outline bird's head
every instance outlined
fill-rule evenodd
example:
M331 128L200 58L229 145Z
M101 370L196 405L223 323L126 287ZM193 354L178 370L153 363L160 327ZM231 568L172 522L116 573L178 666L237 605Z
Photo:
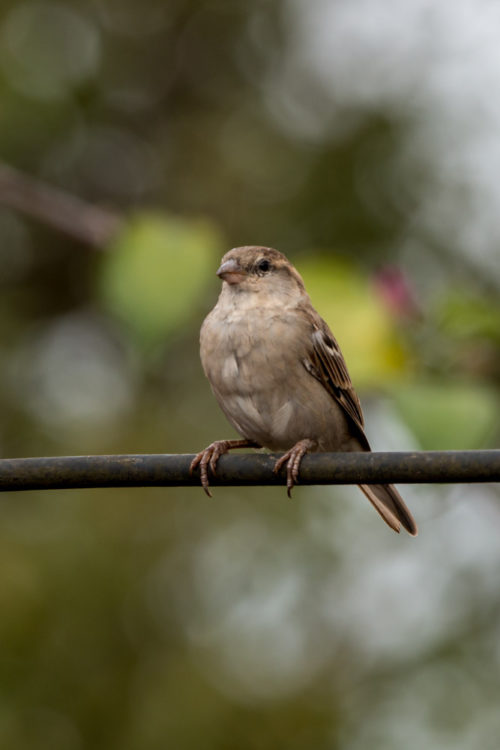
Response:
M282 253L272 248L256 246L245 246L230 250L222 259L217 275L221 278L233 293L250 292L262 294L276 294L280 293L295 294L304 292L304 286L301 276L294 267Z

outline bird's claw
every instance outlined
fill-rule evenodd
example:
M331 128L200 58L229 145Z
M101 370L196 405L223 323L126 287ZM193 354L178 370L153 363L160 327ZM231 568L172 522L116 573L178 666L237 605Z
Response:
M311 439L304 439L297 443L280 458L276 462L273 470L277 475L286 463L287 479L287 495L291 499L291 493L294 486L299 483L299 474L301 462L304 455L317 445Z
M189 472L192 475L195 470L200 466L200 478L203 489L208 497L212 497L212 493L210 492L209 485L207 467L210 460L210 453L207 454L208 449L205 449L197 454L190 464Z
M206 494L210 497L212 497L209 487L208 468L214 477L216 475L217 465L219 458L233 448L253 447L259 447L258 445L248 440L245 439L241 440L225 440L215 441L195 456L190 465L190 475L200 466L200 474L201 484Z
M209 487L208 471L209 467L213 475L216 475L217 462L222 455L227 452L229 448L228 441L215 441L195 456L190 465L190 475L200 466L200 478L202 487L208 497L213 497Z

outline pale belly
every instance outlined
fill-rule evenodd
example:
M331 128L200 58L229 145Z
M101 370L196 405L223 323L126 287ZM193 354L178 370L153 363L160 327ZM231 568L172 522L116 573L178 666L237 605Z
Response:
M302 360L306 353L299 351L295 337L283 340L284 332L295 330L292 325L283 327L281 318L278 325L274 325L267 315L263 327L253 325L251 331L243 320L229 329L218 321L207 320L201 335L201 353L203 366L221 408L232 425L244 437L272 450L287 450L300 440L310 438L316 442L319 450L360 450L360 444L350 436L346 418L342 409L324 387L306 370ZM279 347L268 343L279 341Z

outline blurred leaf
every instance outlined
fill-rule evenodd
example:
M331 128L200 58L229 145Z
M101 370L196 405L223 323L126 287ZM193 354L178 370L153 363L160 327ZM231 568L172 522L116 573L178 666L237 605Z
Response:
M188 220L152 213L143 213L132 219L105 256L101 270L100 291L106 305L133 333L140 344L147 346L158 344L187 322L196 310L200 294L215 271L217 254L221 254L222 242L214 226L207 222L195 220Z
M314 306L330 326L340 345L356 387L371 387L399 379L411 368L412 364L390 316L377 297L367 276L362 275L354 265L344 260L330 257L321 258L315 257L300 263L300 270Z
M458 289L452 289L442 302L438 314L441 325L445 332L454 337L461 339L472 338L476 339L479 337L489 339L500 344L500 306L497 301L492 299L486 295L478 296L472 296L470 290Z
M498 424L498 397L494 391L485 386L469 383L434 382L422 383L411 382L407 386L396 388L393 394L395 402L405 422L412 430L424 450L460 450L475 449L487 447L489 440Z

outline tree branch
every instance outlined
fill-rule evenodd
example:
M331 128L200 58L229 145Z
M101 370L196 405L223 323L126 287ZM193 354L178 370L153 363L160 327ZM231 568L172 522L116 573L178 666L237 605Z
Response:
M114 212L89 203L58 189L52 187L0 161L0 203L8 207L40 221L84 243L103 249L121 227L122 219Z

